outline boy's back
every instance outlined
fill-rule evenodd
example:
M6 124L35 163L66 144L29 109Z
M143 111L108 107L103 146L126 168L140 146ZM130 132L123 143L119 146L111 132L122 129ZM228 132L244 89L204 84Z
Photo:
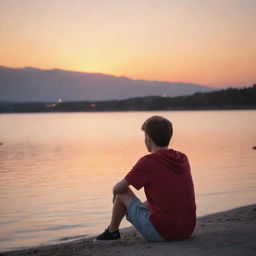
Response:
M129 183L137 189L139 189L144 186L146 196L151 213L150 219L158 232L166 239L169 240L182 239L190 236L194 229L196 221L196 210L193 183L191 175L189 163L187 157L183 153L170 149L168 150L160 150L154 153L142 157L128 174L125 178Z

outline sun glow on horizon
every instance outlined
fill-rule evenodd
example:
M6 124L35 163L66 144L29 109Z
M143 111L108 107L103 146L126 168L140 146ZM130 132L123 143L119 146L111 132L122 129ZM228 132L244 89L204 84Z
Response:
M134 79L189 82L218 87L237 86L249 86L255 82L256 50L256 36L254 32L256 19L256 2L248 0L205 1L193 0L187 3L179 1L173 1L135 0L118 2L113 0L99 1L70 1L66 0L60 1L41 0L35 1L28 0L22 1L0 1L1 16L0 20L1 24L0 29L0 65L11 67L20 67L29 66L45 69L51 69L55 68L76 71L98 73L120 76L124 76Z

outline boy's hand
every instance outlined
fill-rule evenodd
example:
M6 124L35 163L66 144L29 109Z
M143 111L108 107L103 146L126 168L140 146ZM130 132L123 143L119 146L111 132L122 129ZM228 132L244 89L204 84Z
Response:
M122 180L114 185L113 190L113 203L114 203L116 195L117 194L119 194L125 192L129 186L129 183L124 179L122 179Z
M114 203L116 196L116 194L113 194L112 204L113 203Z

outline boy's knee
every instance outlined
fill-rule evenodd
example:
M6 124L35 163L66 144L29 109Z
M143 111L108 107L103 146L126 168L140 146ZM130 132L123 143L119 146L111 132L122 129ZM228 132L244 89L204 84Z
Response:
M125 192L115 195L126 205L127 208L130 201L135 195L129 187Z

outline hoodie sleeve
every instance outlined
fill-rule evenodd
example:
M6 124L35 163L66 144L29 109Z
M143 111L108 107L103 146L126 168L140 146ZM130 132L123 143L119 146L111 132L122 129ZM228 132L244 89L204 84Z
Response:
M149 158L146 156L144 156L138 161L132 169L125 177L128 183L138 190L147 184L149 180Z

